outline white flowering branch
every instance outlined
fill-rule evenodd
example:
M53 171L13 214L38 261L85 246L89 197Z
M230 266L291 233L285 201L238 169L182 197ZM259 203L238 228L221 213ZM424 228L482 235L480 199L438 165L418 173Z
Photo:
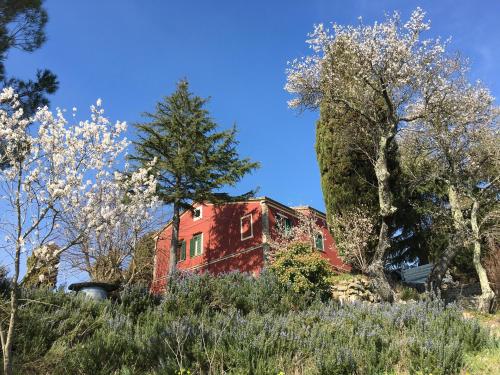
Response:
M322 105L325 111L332 107L355 115L364 120L346 124L346 126L356 126L359 134L372 134L374 139L369 144L376 145L373 166L377 181L379 204L379 238L368 270L378 286L379 293L384 300L393 301L393 294L384 273L384 260L390 248L389 223L397 210L391 185L391 171L389 167L389 153L399 132L413 122L424 119L436 108L444 94L455 81L466 73L466 65L459 57L446 54L447 41L437 39L425 39L423 35L430 27L430 22L425 20L425 12L417 7L405 24L397 13L388 16L384 22L377 22L372 25L343 26L334 24L330 30L321 24L315 26L307 41L312 53L300 59L293 60L289 65L285 89L295 97L288 102L290 108L307 109L317 109Z
M122 226L129 225L135 228L140 221L148 220L151 210L156 204L155 192L156 180L145 168L126 174L115 171L120 160L125 154L129 141L123 136L127 125L123 122L111 123L104 115L100 99L91 109L90 120L69 125L61 109L53 113L46 108L40 108L31 119L25 117L17 96L10 87L0 93L0 138L1 142L0 167L0 202L2 230L4 237L0 239L0 247L14 258L9 322L6 328L0 326L0 336L5 363L11 363L12 338L16 319L21 257L33 252L42 260L58 259L67 250L86 241L97 233L105 237ZM28 130L28 125L36 122L38 130L32 134ZM37 271L34 267L29 272Z

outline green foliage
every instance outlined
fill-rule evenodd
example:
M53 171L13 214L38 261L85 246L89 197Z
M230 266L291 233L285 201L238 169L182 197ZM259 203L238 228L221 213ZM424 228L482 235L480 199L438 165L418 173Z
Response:
M131 284L142 285L149 288L151 286L153 275L155 248L155 241L152 232L146 234L138 240L133 251L133 256L126 273L125 277Z
M139 135L139 141L135 142L136 154L130 158L141 165L147 165L156 157L157 161L152 172L158 174L158 195L165 204L177 204L181 208L191 208L191 202L203 202L209 200L216 200L219 196L214 192L225 185L233 186L246 174L258 167L258 163L251 162L248 158L241 159L237 153L236 128L217 132L217 125L211 118L208 111L205 107L208 100L194 95L189 91L189 84L185 79L178 83L176 91L156 104L156 112L143 114L150 121L136 125Z
M329 280L334 274L331 266L328 261L319 254L317 250L313 249L309 244L297 242L291 244L285 249L277 250L274 260L270 268L277 276L279 282L287 288L290 288L294 293L317 295L324 299L330 295L330 285Z
M95 302L82 297L40 289L23 291L20 301L18 332L15 336L16 359L15 368L17 373L28 374L221 374L375 374L400 371L411 373L458 374L464 363L464 356L497 345L476 321L463 319L459 310L433 303L412 303L404 305L380 305L323 303L282 286L273 273L265 272L258 278L236 273L215 277L208 275L176 275L170 283L168 292L159 299L136 287L121 292L117 301Z
M12 86L18 95L23 107L25 115L29 116L33 114L37 107L48 105L47 94L52 94L58 89L58 83L57 78L53 73L48 70L38 70L36 76L36 80L30 80L26 81L16 78L7 78L5 72L5 61L8 55L10 49L14 48L22 51L31 52L41 47L46 40L45 27L48 20L47 13L43 7L43 0L4 0L0 2L0 79L5 87Z
M332 275L329 279L329 283L332 285L342 282L353 281L359 280L359 276L355 274L346 272L342 272L344 273L336 273Z
M321 175L321 184L328 218L339 213L362 205L368 208L375 215L378 211L378 202L377 181L373 166L370 159L376 156L365 151L374 148L369 146L371 141L370 135L362 131L366 126L362 118L351 112L330 105L325 101L322 105L320 111L320 118L316 125L316 153Z
M478 353L466 354L465 357L466 367L465 375L497 375L500 367L500 346L495 348L488 348L483 350Z
M419 293L416 289L405 286L402 286L400 291L399 292L399 298L404 301L414 300L417 301L421 298Z

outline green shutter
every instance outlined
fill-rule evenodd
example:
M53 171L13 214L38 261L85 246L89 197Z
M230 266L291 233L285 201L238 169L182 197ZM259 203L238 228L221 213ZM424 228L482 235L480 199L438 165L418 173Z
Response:
M195 256L195 241L196 237L192 237L194 238L191 238L190 243L190 256L191 258Z
M186 258L186 241L183 240L181 244L181 253L180 258L181 260L185 260Z
M323 251L323 238L322 234L318 233L316 236L316 248L322 251Z
M291 233L291 231L292 227L291 222L289 218L285 218L284 222L285 222L284 228L286 236L287 235Z

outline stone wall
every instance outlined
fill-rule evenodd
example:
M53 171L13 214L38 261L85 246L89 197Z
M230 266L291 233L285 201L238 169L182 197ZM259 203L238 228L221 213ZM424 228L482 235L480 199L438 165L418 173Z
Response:
M373 292L370 288L370 282L366 277L362 276L356 276L351 279L339 281L331 287L332 293L333 298L342 302L366 301L369 302L378 302L379 298L377 294Z
M455 303L459 306L466 309L475 310L481 310L482 305L483 301L478 298L482 294L480 283L476 282L477 283L462 284L457 286L449 287L445 288L442 293L442 297L446 303ZM491 310L494 311L498 305L498 295L495 302L492 307L491 305Z

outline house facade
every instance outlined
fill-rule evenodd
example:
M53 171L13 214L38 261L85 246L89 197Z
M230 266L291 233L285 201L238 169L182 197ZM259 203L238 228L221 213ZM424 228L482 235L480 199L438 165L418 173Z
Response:
M313 214L321 231L316 237L315 241L317 250L335 268L346 272L351 268L343 263L338 255L334 241L327 228L325 214L310 207L289 207L267 197L260 197L238 202L219 204L198 204L194 206L194 212L186 211L182 213L180 219L179 238L180 244L177 256L177 269L182 271L220 273L235 271L246 272L257 276L265 266L269 251L269 241L275 236L277 231L298 224L298 212ZM169 222L155 237L155 256L154 273L152 289L156 292L163 290L167 281L170 245L172 227Z

